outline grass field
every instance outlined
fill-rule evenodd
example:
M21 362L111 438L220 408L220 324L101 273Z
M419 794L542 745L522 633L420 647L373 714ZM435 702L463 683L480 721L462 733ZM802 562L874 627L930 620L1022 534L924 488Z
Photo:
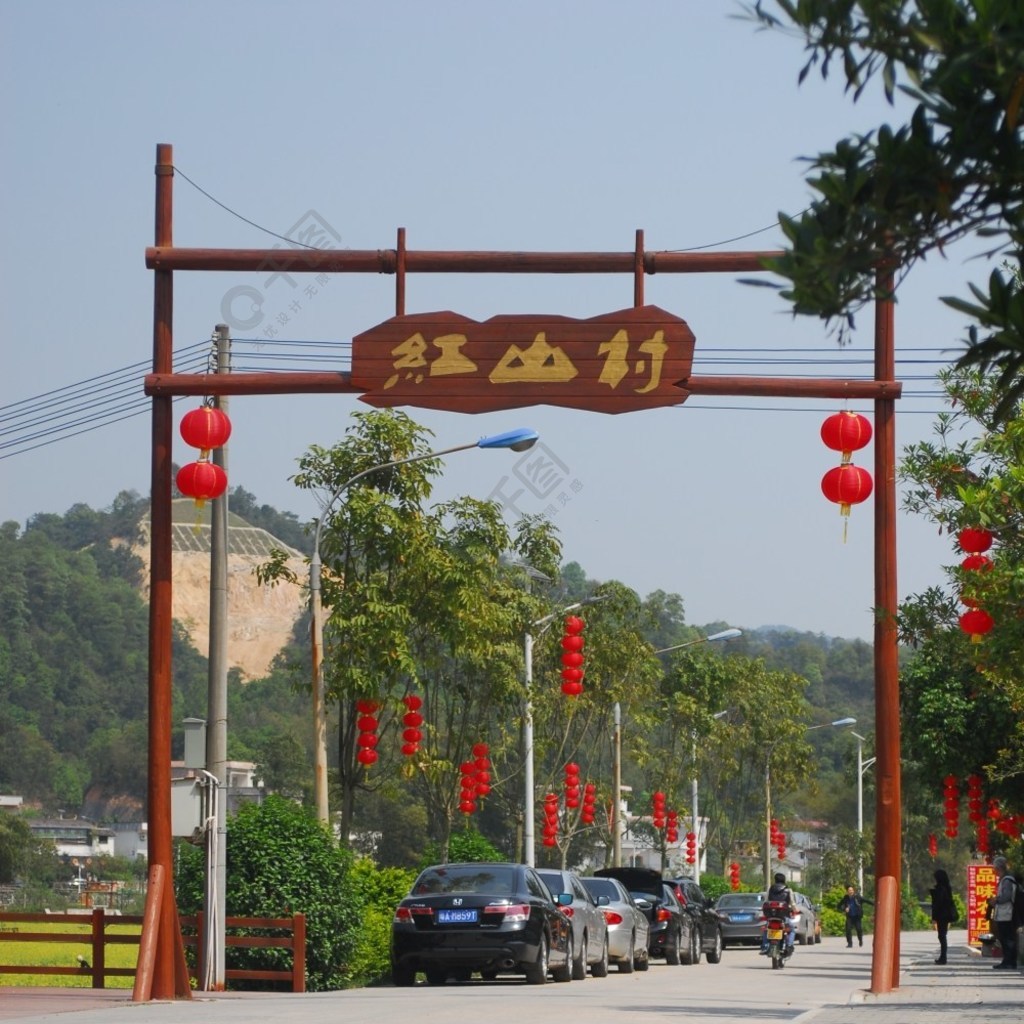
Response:
M91 971L79 968L78 955L92 962L91 935L88 918L80 926L78 922L0 924L0 986L41 986L90 988L92 984ZM108 944L104 945L106 967L135 968L138 956L138 944ZM4 968L9 966L43 966L76 968L79 972L73 975L25 974L5 973ZM56 940L52 942L18 942L18 931L24 931L82 935L81 941ZM140 925L119 925L107 922L105 929L107 935L140 935ZM109 977L104 981L107 988L132 988L133 977Z

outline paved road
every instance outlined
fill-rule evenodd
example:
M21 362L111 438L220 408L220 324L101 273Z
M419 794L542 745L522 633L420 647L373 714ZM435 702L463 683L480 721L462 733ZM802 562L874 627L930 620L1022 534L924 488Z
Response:
M523 1024L524 1020L579 1018L590 1024L673 1024L712 1019L718 1024L748 1024L752 1021L841 1024L1020 1024L1024 1019L1024 973L991 970L992 962L953 947L947 967L934 966L935 941L931 933L905 933L902 938L901 987L887 996L870 996L870 947L847 949L842 939L827 939L819 947L799 947L786 970L776 971L752 949L727 949L722 964L672 967L656 962L648 972L572 983L534 987L515 980L405 989L382 988L300 995L252 994L197 995L192 1001L131 1004L126 991L93 993L89 990L23 990L0 987L0 1020L47 1024L272 1024L293 1019L306 1024L375 1024L395 1020L427 1024L449 1024L453 1020L482 1020L489 1024Z

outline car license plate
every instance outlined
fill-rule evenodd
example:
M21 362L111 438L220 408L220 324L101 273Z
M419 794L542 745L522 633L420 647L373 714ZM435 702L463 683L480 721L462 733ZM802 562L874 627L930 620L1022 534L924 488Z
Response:
M437 913L437 920L438 924L462 924L477 923L478 919L478 911L474 908L469 908L465 909L439 909Z
M733 920L737 922L749 922L753 920L753 914L737 914L733 916Z
M780 929L768 929L768 940L781 940L783 936L783 931Z

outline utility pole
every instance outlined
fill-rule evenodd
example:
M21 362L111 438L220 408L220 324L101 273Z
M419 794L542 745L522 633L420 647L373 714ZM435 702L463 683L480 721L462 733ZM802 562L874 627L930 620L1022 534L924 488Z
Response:
M218 797L216 801L216 822L207 822L205 827L214 829L212 841L207 844L207 866L205 908L207 939L204 944L203 989L207 991L223 991L225 987L226 839L227 791L227 608L228 494L227 490L211 503L211 545L208 691L207 771L216 778ZM217 324L213 335L218 374L230 373L230 336L227 324ZM227 472L227 444L213 450L211 457L214 464ZM226 414L228 401L224 395L215 399L216 407Z

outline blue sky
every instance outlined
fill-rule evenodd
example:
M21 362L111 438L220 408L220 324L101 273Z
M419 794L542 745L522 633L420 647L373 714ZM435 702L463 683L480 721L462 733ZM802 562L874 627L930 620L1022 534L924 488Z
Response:
M171 142L179 169L232 210L281 235L313 213L347 249L391 248L404 225L410 249L630 250L637 227L645 230L647 249L770 249L780 244L777 211L796 213L809 202L800 159L894 116L874 89L854 105L838 81L797 83L803 45L731 17L740 8L729 0L669 2L374 3L38 3L0 6L4 247L0 253L4 352L0 408L146 360L151 353L152 279L143 252L152 241L155 144ZM773 622L844 637L871 637L871 507L855 508L845 545L838 513L819 493L820 476L836 462L817 432L839 403L692 399L682 407L615 416L544 407L474 416L410 411L445 448L514 426L533 425L574 486L554 513L566 550L593 578L618 578L642 594L661 588L683 594L688 620L748 627ZM121 490L149 491L149 417L141 416L0 461L0 522L65 511L77 501L104 509ZM757 373L769 349L833 346L818 322L793 320L778 296L723 275L669 275L647 279L646 300L686 319L697 338L698 373ZM288 481L304 448L337 441L360 402L353 396L233 399L229 477L262 501L311 519L318 507ZM450 309L475 318L522 312L590 317L632 304L630 277L419 276L407 281L408 312ZM897 350L907 358L950 359L961 346L962 324L937 301L988 272L958 257L917 267L901 288L896 321ZM314 341L348 339L393 315L392 277L337 276L290 317L280 336ZM295 301L288 285L242 274L177 274L175 280L175 344L201 343L223 316L224 296L241 285L263 290L265 326ZM179 176L174 187L176 244L261 249L276 241L213 204ZM926 522L900 516L900 596L939 582L952 546ZM434 496L489 495L513 469L508 453L473 451L452 456ZM939 402L924 396L900 403L899 444L928 437ZM862 375L864 354L828 349L834 375ZM871 346L871 314L861 317L856 346ZM527 494L521 510L542 513L550 501ZM728 348L741 350L740 365L724 366ZM179 440L175 459L189 462L193 453Z

